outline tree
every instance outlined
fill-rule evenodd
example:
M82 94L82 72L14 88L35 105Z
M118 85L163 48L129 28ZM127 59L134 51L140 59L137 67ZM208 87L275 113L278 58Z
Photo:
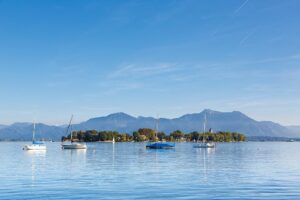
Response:
M238 141L246 141L246 139L245 135L241 134L237 134L237 137Z
M133 140L136 141L140 141L138 140L140 135L139 132L135 131L133 133Z
M163 132L159 132L156 134L154 130L149 128L142 128L137 131L134 131L132 135L125 133L119 133L115 131L101 131L99 132L95 130L79 131L73 131L72 136L73 140L86 141L84 142L107 141L111 141L114 137L116 142L123 142L132 141L141 142L150 140L153 141L163 140L170 141L178 141L183 139L183 138L187 141L193 141L202 140L220 142L243 141L247 140L246 139L245 135L235 132L226 132L210 133L212 132L202 133L194 132L187 134L185 134L179 130L174 131L169 135L167 135ZM64 136L60 139L63 141L71 139L71 133L67 136Z
M184 135L180 130L177 130L173 132L169 135L172 137L176 140L178 140L182 139Z
M155 141L156 139L156 134L154 130L149 128L142 128L138 130L138 132L140 135L144 135L146 138L146 140L150 140Z
M92 136L90 132L88 131L86 131L83 136L84 141L87 142L92 142Z
M158 132L157 135L158 140L162 141L166 138L166 134L163 132Z

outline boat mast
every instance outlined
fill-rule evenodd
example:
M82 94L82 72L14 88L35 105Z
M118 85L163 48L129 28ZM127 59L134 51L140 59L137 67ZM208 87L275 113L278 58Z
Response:
M204 119L203 130L204 134L206 130L206 114L205 112Z
M203 130L203 135L202 142L205 142L204 135L205 135L206 127L206 113L204 113L204 117Z
M156 125L155 132L155 139L156 141L158 131L158 127L159 119L157 115Z
M35 120L33 123L33 128L32 137L32 141L36 140L35 139Z
M73 113L69 122L69 125L68 126L66 136L69 132L70 129L71 132L71 143L72 141L72 134L71 125L73 117Z

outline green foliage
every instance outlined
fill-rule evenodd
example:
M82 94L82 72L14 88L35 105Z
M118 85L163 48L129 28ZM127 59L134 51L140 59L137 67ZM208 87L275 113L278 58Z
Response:
M166 139L166 134L163 132L158 132L157 135L159 141L162 141Z
M179 130L177 130L173 132L170 134L170 137L174 138L175 141L179 141L183 139L184 137L184 133L183 133Z
M142 138L146 139L144 141L146 140L157 141L157 139L155 131L149 128L142 128L137 131L138 132L140 136L146 136Z
M232 132L222 132L214 133L208 132L204 133L194 132L188 133L186 134L179 130L174 131L168 135L163 132L158 132L157 135L154 130L147 128L142 128L133 132L132 135L125 133L119 133L115 131L98 131L94 130L80 131L76 131L72 132L74 141L94 142L101 141L103 142L108 141L112 141L114 137L116 142L129 142L136 141L134 142L155 141L188 141L186 142L195 141L201 141L206 140L204 141L225 142L233 142L246 141L246 136L240 133ZM61 141L70 140L70 135L66 136L68 137L63 136Z

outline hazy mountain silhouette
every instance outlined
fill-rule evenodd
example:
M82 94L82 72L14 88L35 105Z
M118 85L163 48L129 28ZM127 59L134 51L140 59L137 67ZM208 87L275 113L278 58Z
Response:
M0 139L3 140L31 140L32 138L33 124L31 123L15 123L13 124L5 127L1 129L0 130ZM36 133L35 138L38 139L44 139L49 140L51 139L56 140L60 140L61 136L62 136L66 133L64 128L59 127L55 126L50 126L45 124L37 123L36 126Z
M0 129L7 127L6 125L1 125L0 123Z
M180 117L171 119L161 118L158 120L152 117L134 117L122 112L116 113L101 117L93 118L78 124L72 126L72 130L108 130L131 133L140 128L155 128L157 121L159 125L159 131L163 131L169 133L175 130L181 130L186 133L194 131L202 132L203 130L204 119L206 115L206 130L211 128L215 131L231 131L243 133L248 136L260 136L283 137L298 137L297 133L288 128L276 123L268 121L257 121L238 111L228 112L221 112L207 109L199 113L187 114ZM9 126L2 127L0 130L0 139L12 139L27 140L31 139L32 129L32 123L16 123ZM47 139L60 140L61 136L65 135L66 131L66 126L50 126L43 124L37 124L36 131L36 138L40 139L42 138Z
M300 135L300 126L287 126L287 127L292 133L296 135Z

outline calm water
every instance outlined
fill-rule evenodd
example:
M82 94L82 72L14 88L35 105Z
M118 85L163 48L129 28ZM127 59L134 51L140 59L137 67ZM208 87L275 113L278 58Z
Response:
M62 150L59 143L48 143L46 152L27 152L22 150L22 146L27 143L11 142L0 142L0 199L69 199L73 198L80 199L193 199L300 199L300 143L276 142L254 143L256 142L219 144L216 149L194 149L191 143L178 143L175 150L145 150L145 144L139 143L118 143L114 145L107 143L94 143L88 144L88 150Z

